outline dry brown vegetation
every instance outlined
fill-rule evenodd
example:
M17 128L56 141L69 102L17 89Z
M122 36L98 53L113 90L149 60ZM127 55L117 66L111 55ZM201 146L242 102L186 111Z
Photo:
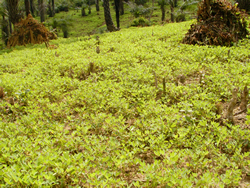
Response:
M15 28L13 33L8 41L8 48L13 47L17 45L25 45L30 43L35 44L39 44L45 42L46 42L52 39L56 39L56 35L48 30L45 26L33 18L31 14L29 14L25 20L21 19L21 21L15 25Z

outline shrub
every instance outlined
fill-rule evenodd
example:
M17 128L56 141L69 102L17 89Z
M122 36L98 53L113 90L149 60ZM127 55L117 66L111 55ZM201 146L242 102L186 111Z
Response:
M184 13L182 13L176 16L176 22L179 22L186 21L186 17Z
M82 7L82 6L84 2L84 0L76 0L74 3L75 7Z
M59 4L57 6L55 11L58 13L58 12L63 11L68 12L69 10L69 3L65 0L63 1Z
M128 3L129 7L130 7L130 11L133 15L136 19L137 18L141 16L145 17L149 16L151 12L154 8L155 7L151 7L147 8L141 5L139 5L139 6L133 3Z
M135 3L138 5L145 5L147 2L147 0L135 0Z
M140 17L138 18L133 20L132 24L130 25L135 27L139 26L143 26L142 27L146 26L150 26L150 24L148 20L142 17Z
M66 18L57 19L55 18L49 23L48 24L48 25L53 27L53 29L59 28L61 29L63 33L63 37L66 38L68 38L69 30L69 26L72 26L72 22L71 24L72 18L68 17L64 17Z

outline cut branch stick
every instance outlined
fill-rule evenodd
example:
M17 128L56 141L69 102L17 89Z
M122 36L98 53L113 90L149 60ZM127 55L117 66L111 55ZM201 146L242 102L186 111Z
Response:
M240 109L244 111L247 109L248 98L249 88L248 90L247 86L245 86L243 92L242 90L241 99Z
M94 71L95 67L95 66L93 62L90 62L88 72L89 76L91 74L89 73L94 73L95 69Z
M223 110L223 107L221 102L217 102L219 103L216 103L215 108L216 106L216 113L217 115L221 115Z
M247 109L243 109L245 110L242 110L234 114L234 116L236 116L242 113L247 112Z
M158 87L157 77L155 71L153 71L154 76L155 80L155 86L157 90Z
M166 96L166 80L164 76L163 81L163 96Z
M234 124L234 122L233 111L235 107L237 102L237 98L238 88L234 88L232 92L232 99L230 101L226 114L226 120L227 118L229 122Z
M0 98L4 98L4 91L3 87L0 87Z

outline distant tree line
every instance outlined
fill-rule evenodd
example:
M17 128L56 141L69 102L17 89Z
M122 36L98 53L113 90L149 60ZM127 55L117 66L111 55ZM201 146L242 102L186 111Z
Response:
M66 1L68 0L57 1L57 6L55 6L55 0L37 0L37 3L33 0L4 0L0 7L0 12L2 19L1 24L2 34L2 38L6 45L9 36L13 31L13 26L20 21L20 19L26 15L31 14L34 16L39 16L41 22L45 22L45 14L48 14L49 17L54 17L55 14L61 11L68 11L70 7L70 2L74 4L74 8L81 9L81 15L86 17L86 9L88 9L88 13L91 14L91 5L95 5L96 11L100 11L100 0L78 0ZM104 11L105 20L107 28L110 32L119 30L120 26L120 15L124 15L124 3L128 3L131 7L130 8L130 12L136 17L142 15L147 15L149 21L153 12L155 4L156 3L159 5L162 13L161 19L163 23L166 18L166 6L169 5L170 7L170 21L172 22L185 19L183 11L187 6L191 4L201 0L157 0L159 1L152 0L152 7L149 6L149 0L113 0L114 4L116 16L116 27L113 22L110 11L110 0L102 0ZM250 11L250 0L234 0L237 2L240 9L245 9L246 11ZM181 14L175 18L174 9L179 6Z

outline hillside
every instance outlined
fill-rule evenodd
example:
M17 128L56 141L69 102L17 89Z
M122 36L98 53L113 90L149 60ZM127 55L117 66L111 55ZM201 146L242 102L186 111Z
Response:
M245 40L231 47L195 46L180 44L192 21L144 28L128 28L117 32L69 39L59 39L51 42L54 46L48 49L44 45L35 45L29 48L16 48L12 53L5 53L0 56L0 85L4 91L3 96L0 89L0 164L0 187L7 187L152 187L249 187L250 166L250 132L249 127L250 117L247 111L240 112L241 93L250 83L250 41ZM237 104L234 110L234 124L224 118L235 87L239 90L236 96Z

